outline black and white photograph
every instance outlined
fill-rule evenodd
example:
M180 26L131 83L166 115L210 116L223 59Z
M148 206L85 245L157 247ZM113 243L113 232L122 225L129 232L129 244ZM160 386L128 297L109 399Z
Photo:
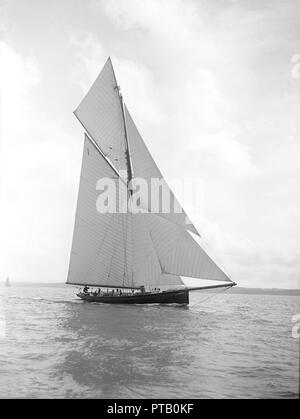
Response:
M300 391L300 59L300 0L0 0L0 399L98 399L99 414L111 416L200 416L202 399L299 399Z

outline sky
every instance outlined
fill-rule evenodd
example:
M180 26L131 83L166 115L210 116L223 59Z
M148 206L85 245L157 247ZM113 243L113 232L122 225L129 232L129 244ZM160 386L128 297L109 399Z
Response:
M255 287L300 288L300 282L300 37L300 1L217 0L69 0L0 0L0 256L0 282L8 276L14 281L65 282L67 275L80 171L84 132L72 113L110 55L128 108L160 169L167 179L199 179L201 200L196 208L193 199L186 199L183 206L205 240L205 245L225 270L240 286Z

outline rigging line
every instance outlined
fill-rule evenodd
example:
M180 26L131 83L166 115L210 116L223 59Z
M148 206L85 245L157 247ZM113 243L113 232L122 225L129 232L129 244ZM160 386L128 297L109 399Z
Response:
M124 224L125 220L125 219L122 214L121 222L122 234L123 239L124 253L124 258L123 271L123 275L122 282L123 286L125 285L126 267L126 245L125 228Z
M146 220L146 225L150 239L154 249L155 254L157 258L161 271L162 274L165 273L165 272L162 265L159 257L158 254L156 247L152 238L151 231L149 226Z
M132 165L131 154L127 129L126 119L125 108L123 97L122 95L121 98L122 112L124 124L124 130L127 147L127 152L128 162L130 170L130 177L129 181L131 182L133 178L133 169Z
M125 107L122 92L121 94L120 86L116 85L115 90L117 88L120 101L121 110L123 122L124 129L124 133L126 150L125 155L126 155L127 171L128 178L127 181L127 186L130 193L131 195L132 193L132 185L129 184L132 183L133 175L133 171L130 153L130 150L128 138L126 120L125 111Z
M127 270L127 275L128 285L129 283L128 263L127 259L128 255L127 254L128 234L128 195L126 194L127 211L124 215L123 213L122 221L123 220L122 224L124 241L124 267L123 284L123 286L125 282L126 272Z
M116 242L116 240L114 240L113 243L113 249L111 258L110 263L108 274L108 278L110 278L111 270L112 266L112 262L115 250ZM112 225L114 228L115 218L115 213L113 213L113 220ZM114 229L113 230L114 232Z
M125 254L125 272L127 276L127 282L129 285L129 277L128 260L128 233L129 221L128 214L126 213L124 218L125 228L125 242L126 244L125 249L126 247Z
M218 296L222 293L227 291L227 290L231 288L231 286L227 286L229 287L225 287L224 289L219 290L208 297L206 299L202 300L201 299L201 303L205 302L211 299L212 298L216 297L218 294Z
M120 88L120 86L118 85L116 76L111 60L110 56L108 59L111 65L111 67L115 83L115 88L113 89L118 90L118 95L120 99L121 110L123 119L124 126L125 142L126 147L127 145L128 156L128 160L130 172L130 179L127 180L130 181L133 177L133 172L131 162L129 146L127 132L126 120L125 115L125 106L122 94Z
M130 269L131 267L130 276L131 274L130 281L132 286L134 285L133 276L133 215L130 211L129 215L130 227L130 245L131 245L130 249L131 253L130 252L131 257L130 262Z

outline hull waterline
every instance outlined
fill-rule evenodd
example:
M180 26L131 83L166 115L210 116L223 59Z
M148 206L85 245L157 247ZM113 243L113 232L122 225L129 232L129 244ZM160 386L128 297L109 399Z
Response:
M109 304L189 304L189 292L187 288L183 290L165 291L158 293L147 293L131 295L109 296L95 296L88 294L82 293L78 293L77 296L82 299L89 302L95 302Z

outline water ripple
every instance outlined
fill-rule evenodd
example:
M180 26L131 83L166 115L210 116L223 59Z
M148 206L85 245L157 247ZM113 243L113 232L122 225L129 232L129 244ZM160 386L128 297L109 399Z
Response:
M298 398L298 368L299 357L298 342L291 337L291 318L299 309L299 299L295 297L277 296L222 294L204 301L202 294L192 293L189 307L167 306L118 306L86 304L75 298L73 288L20 288L7 289L0 297L1 305L0 314L5 317L6 329L5 338L0 339L0 397L51 397L80 398L84 397L115 398L174 398L178 397L213 398Z

